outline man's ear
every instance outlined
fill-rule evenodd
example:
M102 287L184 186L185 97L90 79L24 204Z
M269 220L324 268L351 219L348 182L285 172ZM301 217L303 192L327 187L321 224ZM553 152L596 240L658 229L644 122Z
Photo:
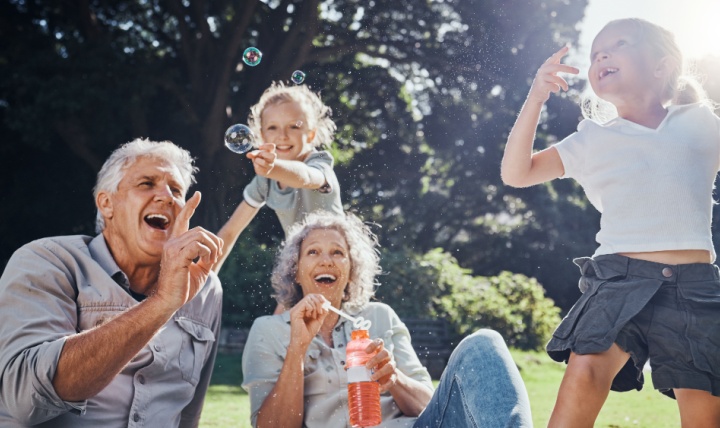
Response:
M96 205L99 211L103 218L108 219L112 218L113 214L113 205L112 200L109 193L105 191L98 192L96 199Z

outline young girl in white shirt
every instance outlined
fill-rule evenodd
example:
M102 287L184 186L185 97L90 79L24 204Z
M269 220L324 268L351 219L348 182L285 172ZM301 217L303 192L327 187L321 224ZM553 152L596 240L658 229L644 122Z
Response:
M610 389L621 391L643 388L643 367L649 358L654 388L677 399L682 426L720 426L720 283L711 236L712 190L720 164L720 119L709 109L699 86L682 77L683 57L670 32L642 19L625 19L609 22L593 41L588 79L596 96L615 107L618 116L603 123L587 119L579 124L578 131L550 148L533 153L533 142L542 107L552 93L568 89L568 84L558 73L578 74L579 69L561 63L569 48L561 48L539 68L527 99L508 138L501 170L504 183L522 188L562 177L574 177L583 187L590 202L602 213L596 254L574 260L581 270L580 289L584 292L554 333L546 348L551 358L568 363L549 425L555 427L592 427Z

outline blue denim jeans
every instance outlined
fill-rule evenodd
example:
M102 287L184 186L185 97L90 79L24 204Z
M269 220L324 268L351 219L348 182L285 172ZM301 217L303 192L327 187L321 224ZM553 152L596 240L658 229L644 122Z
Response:
M532 419L528 395L518 370L501 335L495 331L482 329L467 337L453 351L439 384L430 402L414 424L414 428L452 428L471 427L475 428L516 427L532 427Z

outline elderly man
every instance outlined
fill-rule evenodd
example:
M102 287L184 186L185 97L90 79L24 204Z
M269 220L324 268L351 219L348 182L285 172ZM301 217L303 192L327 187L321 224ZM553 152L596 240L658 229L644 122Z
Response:
M222 251L222 240L201 227L189 229L189 221L201 199L198 191L185 203L185 195L196 171L189 153L171 143L138 139L120 147L110 156L99 173L94 195L98 211L98 236L69 236L41 239L23 246L12 256L0 280L0 427L36 425L47 427L158 427L197 426L216 355L220 322L222 293L218 278L210 271Z

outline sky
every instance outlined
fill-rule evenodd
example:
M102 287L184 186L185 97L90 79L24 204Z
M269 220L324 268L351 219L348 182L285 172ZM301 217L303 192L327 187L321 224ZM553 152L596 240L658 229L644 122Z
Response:
M585 67L589 65L589 53L592 40L607 22L614 19L630 17L637 17L645 19L662 26L674 33L677 41L686 58L691 59L698 59L707 55L720 56L720 0L590 0L581 25L581 32L579 44L573 58L576 66Z

